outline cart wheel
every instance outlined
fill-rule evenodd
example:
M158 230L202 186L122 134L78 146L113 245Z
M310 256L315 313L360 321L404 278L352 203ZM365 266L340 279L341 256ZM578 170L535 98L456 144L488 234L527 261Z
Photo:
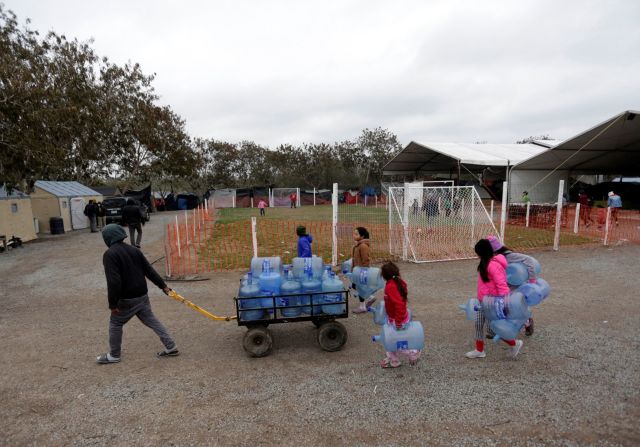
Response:
M323 350L332 352L340 350L343 347L347 340L347 330L341 323L334 321L324 322L319 328L318 335L318 343Z
M318 320L312 320L313 325L317 328L319 328L323 323L322 321Z
M252 357L263 357L269 354L272 348L273 341L269 330L262 327L256 327L248 330L243 339L243 349Z

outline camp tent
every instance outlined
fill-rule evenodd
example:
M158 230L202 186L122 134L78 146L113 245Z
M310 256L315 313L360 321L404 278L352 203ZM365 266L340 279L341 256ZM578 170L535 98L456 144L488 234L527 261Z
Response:
M97 192L75 181L43 181L39 180L35 184L34 190L31 194L33 216L39 220L40 232L50 233L50 217L62 217L65 231L87 228L89 224L88 218L83 214L85 206L93 199L97 202L102 201L103 196Z
M6 236L7 240L14 236L21 238L24 242L32 240L37 238L34 223L31 199L28 195L16 190L9 193L3 185L0 185L0 235Z

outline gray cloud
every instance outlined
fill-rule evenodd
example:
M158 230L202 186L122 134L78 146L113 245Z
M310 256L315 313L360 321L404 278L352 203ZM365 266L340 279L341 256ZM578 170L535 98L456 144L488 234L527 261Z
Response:
M191 136L236 141L247 139L273 147L280 143L331 142L357 137L363 128L381 126L395 132L404 145L410 141L471 141L511 142L527 136L547 133L556 138L566 138L623 110L640 108L640 92L636 81L640 68L640 3L632 1L551 1L412 1L391 3L382 1L326 2L188 2L114 1L102 6L82 1L41 2L36 0L8 0L5 4L23 19L31 17L33 27L42 31L52 29L83 41L94 36L97 53L118 62L137 61L147 73L157 73L155 85L162 101L186 119Z

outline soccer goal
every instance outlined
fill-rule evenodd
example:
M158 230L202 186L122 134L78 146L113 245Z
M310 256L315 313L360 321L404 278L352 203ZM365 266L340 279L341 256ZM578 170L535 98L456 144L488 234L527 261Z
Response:
M213 208L236 208L236 189L216 189L213 194Z
M475 258L474 246L478 239L491 235L499 235L474 186L417 186L407 184L403 187L390 187L389 192L389 247L390 253L404 260L416 262L426 262L461 259Z
M272 188L270 196L270 207L291 207L291 202L294 198L295 207L300 207L300 188Z

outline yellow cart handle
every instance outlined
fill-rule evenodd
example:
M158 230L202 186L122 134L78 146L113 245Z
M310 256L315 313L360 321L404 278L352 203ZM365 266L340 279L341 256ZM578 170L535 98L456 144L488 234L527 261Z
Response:
M180 302L197 311L207 317L215 321L230 321L238 318L236 316L217 316L201 308L194 303L186 299L173 290L171 290L167 295Z

